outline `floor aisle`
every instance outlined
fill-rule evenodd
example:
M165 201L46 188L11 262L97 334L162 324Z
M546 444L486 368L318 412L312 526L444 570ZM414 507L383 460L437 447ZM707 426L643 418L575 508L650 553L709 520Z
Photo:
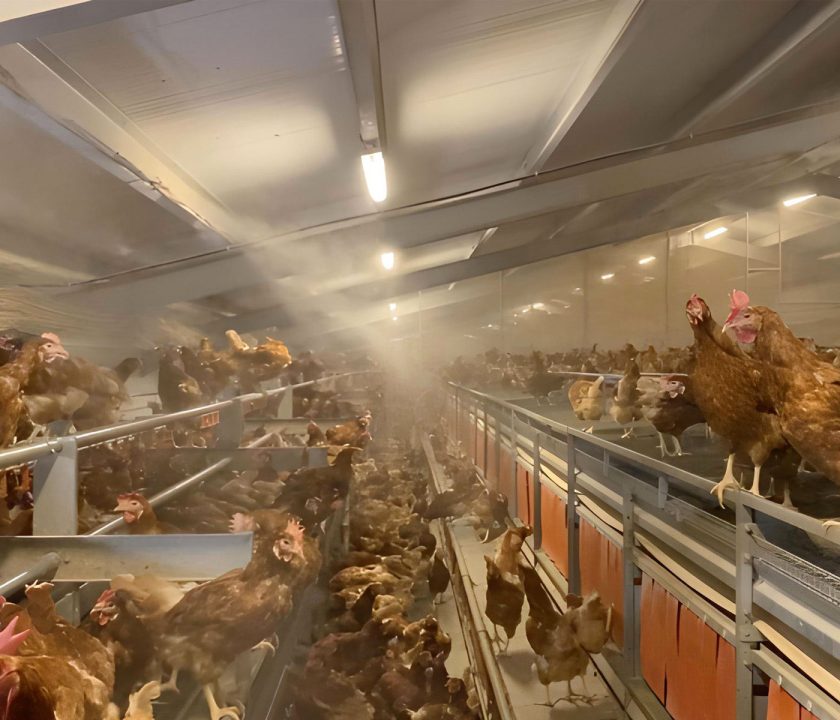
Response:
M591 705L578 701L576 705L562 700L553 709L535 703L545 702L545 688L539 681L533 668L535 656L526 639L525 628L528 613L527 600L523 609L522 621L506 653L497 657L500 670L511 700L517 720L554 720L561 718L588 720L618 720L627 716L600 676L596 675L594 666L590 662L585 680L588 692L596 697ZM459 544L466 562L473 589L488 633L492 638L493 630L492 625L484 616L486 585L486 568L483 556L494 551L494 543L484 545L477 539L472 527L457 524L452 527L454 537ZM550 686L552 701L566 691L566 683L554 683ZM573 691L583 693L581 678L573 680Z

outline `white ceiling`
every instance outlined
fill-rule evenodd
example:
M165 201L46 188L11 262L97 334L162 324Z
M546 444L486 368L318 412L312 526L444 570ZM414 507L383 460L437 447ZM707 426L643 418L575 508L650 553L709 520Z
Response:
M758 119L794 133L803 107L840 98L840 33L833 6L805 1L706 0L694 3L645 0L128 0L97 24L94 4L81 0L41 0L9 9L8 18L43 9L21 32L22 45L0 47L0 144L0 234L4 285L74 286L40 289L87 308L160 315L217 330L228 324L253 330L274 325L316 327L326 319L337 326L387 319L389 297L406 305L417 290L637 233L644 235L750 206L748 191L838 168L840 128L830 124L779 153L775 146L756 146ZM484 234L493 222L456 223L434 213L453 204L468 215L472 193L495 193L498 186L532 188L522 176L559 168L563 177L583 177L573 195L546 199L539 213L508 208L498 231ZM598 168L621 170L622 163L679 152L708 130L750 158L728 167L724 156L713 173L678 162L655 183L628 173L612 184L599 180ZM389 198L378 207L367 196L361 170L360 107L368 101L364 73L381 100L378 120L388 172ZM375 24L365 38L345 22L349 1L375 9ZM393 274L377 266L380 251L404 246ZM389 233L390 221L413 222L411 240ZM807 112L834 118L837 107L825 105ZM18 27L0 13L0 30L8 35ZM440 291L434 300L443 313L452 292ZM137 296L125 295L125 287L154 288Z

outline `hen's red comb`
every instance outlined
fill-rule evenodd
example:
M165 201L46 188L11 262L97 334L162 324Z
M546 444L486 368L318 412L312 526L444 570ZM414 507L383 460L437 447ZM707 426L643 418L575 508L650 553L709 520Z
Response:
M726 320L726 324L730 323L744 310L749 307L750 301L749 297L746 292L734 289L730 294L730 312Z
M733 289L730 295L730 309L734 309L743 310L750 306L750 299L746 292Z
M293 518L294 519L290 519L285 529L285 532L293 537L298 542L303 542L305 530L298 520Z

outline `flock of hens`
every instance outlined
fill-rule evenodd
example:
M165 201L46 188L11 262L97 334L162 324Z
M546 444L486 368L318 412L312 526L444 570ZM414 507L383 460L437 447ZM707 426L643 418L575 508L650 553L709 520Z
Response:
M648 421L659 434L661 455L682 455L680 437L687 428L703 422L729 445L725 473L712 490L722 506L725 489L741 487L734 470L736 459L754 467L750 492L759 495L762 469L771 480L774 495L782 495L784 505L792 508L790 486L805 496L817 473L840 485L840 351L818 347L812 340L797 338L776 311L764 306L752 306L746 292L734 290L729 297L730 312L722 328L716 323L705 301L695 294L686 302L685 313L695 339L692 347L639 351L630 343L619 351L579 350L546 356L539 352L524 357L490 351L475 364L458 359L446 369L445 377L453 382L475 386L494 384L525 391L542 400L566 394L576 416L590 426L606 414L626 430L624 437L632 435L636 421ZM606 387L611 379L617 380L605 412ZM570 373L591 376L569 381ZM839 524L836 520L828 520L825 528Z
M320 538L323 524L347 498L353 476L351 461L357 446L337 447L333 464L321 467L306 467L280 475L266 461L257 469L210 482L168 512L182 524L177 528L161 520L141 493L123 493L117 498L114 510L123 514L129 534L157 534L169 532L254 532L252 558L246 566L201 584L177 584L152 575L114 577L80 628L69 624L56 613L49 582L32 585L26 589L26 604L0 601L0 717L6 720L99 720L124 717L139 720L153 719L152 700L177 687L179 672L187 672L202 686L212 720L241 714L238 707L219 707L217 682L237 657L255 647L266 647L277 627L306 588L318 578L321 566ZM330 430L364 444L366 422L351 421ZM169 673L168 682L161 684L163 672Z

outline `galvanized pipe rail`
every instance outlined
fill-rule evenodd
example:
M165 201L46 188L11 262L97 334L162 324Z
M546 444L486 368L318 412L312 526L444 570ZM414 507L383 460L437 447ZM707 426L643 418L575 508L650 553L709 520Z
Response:
M314 380L270 389L260 393L252 393L186 410L117 424L110 426L19 445L0 451L0 470L46 458L52 460L45 473L53 472L52 465L60 460L68 466L57 468L57 482L52 482L41 499L42 516L45 505L55 505L61 509L62 519L40 521L37 502L35 514L35 534L48 535L75 535L77 522L75 501L77 492L76 457L79 449L130 436L143 431L159 428L181 420L199 417L217 411L227 411L228 417L222 419L222 426L227 421L234 433L242 431L245 404L284 394L288 391L360 375L367 375L379 371L358 371L328 376ZM57 553L47 553L33 566L0 584L0 594L11 595L21 590L25 585L38 580L52 579L60 566L61 558ZM227 457L178 482L150 499L151 506L156 507L175 498L229 465L231 460ZM89 532L93 536L110 534L124 525L123 518L116 518ZM249 448L257 448L266 442L271 433L250 444ZM44 490L44 482L38 477L35 482Z
M260 392L251 393L189 409L116 424L57 437L49 438L30 443L22 443L0 451L0 470L11 468L36 460L43 457L60 453L71 443L79 449L130 436L144 431L156 429L178 421L200 417L204 415L283 394L290 390L313 386L320 383L337 380L353 376L376 373L379 371L356 371L325 377L310 381L283 386Z
M534 547L539 559L542 521L538 506L542 486L565 499L568 517L569 579L564 579L571 591L579 590L578 519L583 518L624 551L624 580L625 648L612 667L648 717L655 717L662 707L651 708L649 691L641 696L637 690L644 685L639 668L639 598L636 583L639 572L655 573L655 579L737 648L736 715L745 720L753 717L752 668L762 656L755 648L765 639L753 624L753 605L760 606L837 658L840 650L836 632L825 628L840 617L831 601L811 586L798 581L756 554L767 544L754 521L757 512L816 536L826 537L821 521L740 490L726 490L725 501L737 511L734 526L671 494L673 488L707 500L714 483L707 479L545 417L514 404L453 383L448 383L449 396L454 402L456 441L463 441L461 422L480 434L483 426L485 468L491 451L491 417L498 451L503 441L511 454L514 488L516 464L526 460L534 477ZM688 563L682 575L691 575L691 563L727 588L734 599L724 598L726 612L717 609L694 585L674 576L645 552L656 538ZM840 702L821 691L798 670L779 658L773 667L786 669L775 677L799 703L823 720L840 718ZM623 533L589 510L592 503L611 510ZM828 576L829 588L840 587L839 578L812 566L812 577ZM810 627L804 616L822 610L823 625ZM779 604L777 589L785 587L787 602ZM613 465L614 458L632 467L623 470ZM808 562L791 555L805 572ZM552 477L546 476L545 467L552 467ZM636 478L633 467L644 472ZM786 551L776 547L782 559Z

